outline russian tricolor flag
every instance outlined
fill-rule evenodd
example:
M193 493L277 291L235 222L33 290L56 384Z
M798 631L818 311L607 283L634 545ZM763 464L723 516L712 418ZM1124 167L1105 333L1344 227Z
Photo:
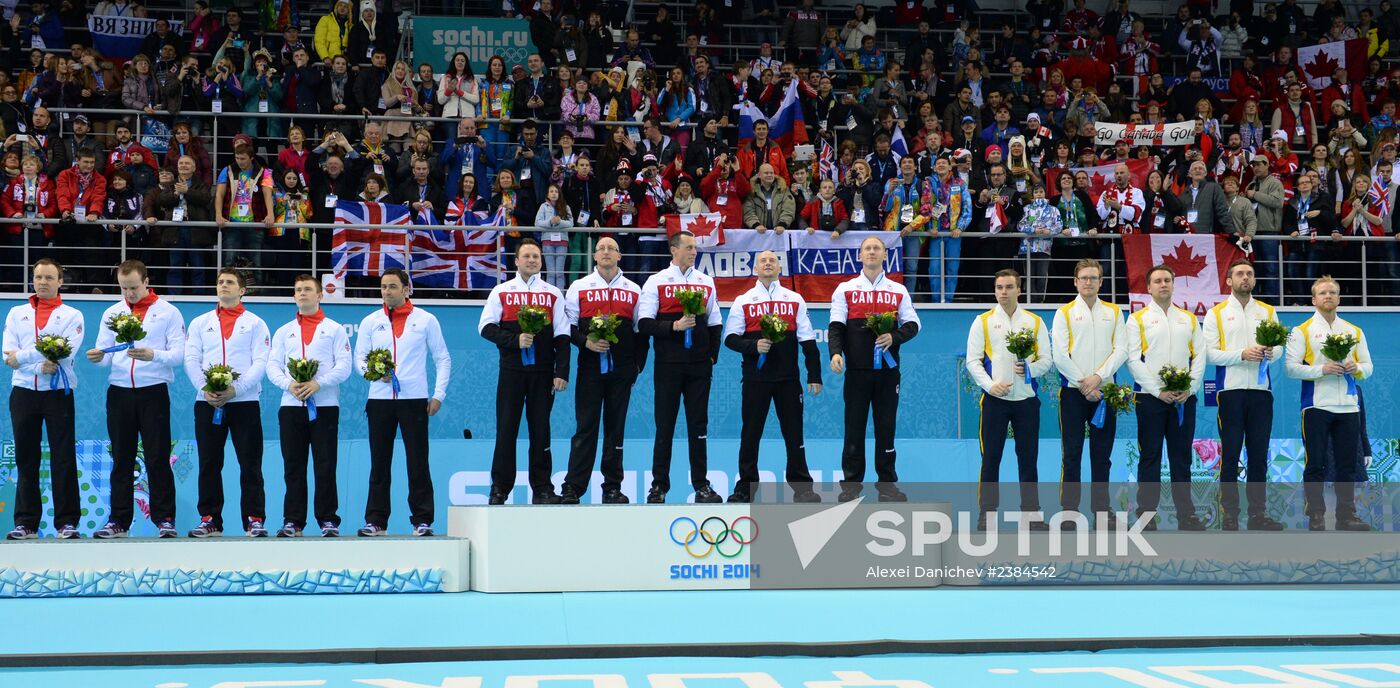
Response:
M780 106L771 118L767 118L758 107L750 101L744 101L740 107L739 132L740 146L744 145L753 139L753 125L755 121L766 120L769 125L769 138L779 144L786 153L791 154L795 145L808 143L808 137L798 96L798 84L795 80L789 84Z

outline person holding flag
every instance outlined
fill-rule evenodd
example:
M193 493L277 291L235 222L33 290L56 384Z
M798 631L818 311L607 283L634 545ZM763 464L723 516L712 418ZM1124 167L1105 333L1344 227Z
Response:
M1074 512L1080 508L1082 461L1086 423L1089 440L1091 481L1091 507L1097 529L1112 528L1117 521L1110 509L1107 487L1110 478L1111 458L1116 431L1117 412L1106 405L1103 398L1103 384L1114 382L1114 376L1127 358L1125 321L1121 307L1098 298L1104 277L1102 265L1093 259L1083 259L1074 266L1074 282L1078 296L1055 312L1051 333L1053 361L1062 383L1059 393L1059 418L1062 442L1061 509Z
M1311 285L1314 315L1291 331L1287 341L1285 370L1289 376L1301 380L1302 423L1305 453L1304 482L1305 506L1309 531L1325 530L1326 506L1322 492L1329 448L1335 460L1336 529L1343 531L1369 531L1372 527L1357 516L1355 500L1356 462L1348 458L1358 456L1360 398L1355 381L1369 377L1375 372L1365 334L1359 327L1339 317L1340 287L1334 278L1323 275Z
M599 420L603 423L602 483L602 504L625 504L630 501L621 490L623 475L623 446L627 412L633 385L644 366L648 343L637 331L636 309L640 299L640 287L619 270L621 255L616 239L605 237L595 242L595 271L571 284L565 296L565 313L573 342L579 348L578 371L575 389L576 431L572 438L567 472L561 492L561 504L578 504L587 490L596 457Z
M191 538L222 536L224 501L222 470L225 458L225 445L231 437L240 467L241 517L248 537L266 537L264 484L262 472L263 440L259 398L270 348L270 337L266 323L241 305L247 289L244 274L233 268L223 268L216 276L217 307L191 320L184 352L184 367L188 379L197 392L194 410L196 442L199 458L198 480L200 524L188 533ZM221 368L225 376L219 381Z
M1253 264L1248 259L1236 259L1227 268L1227 282L1232 294L1213 307L1204 319L1203 336L1206 343L1206 361L1216 366L1217 398L1221 444L1220 482L1223 530L1239 530L1239 503L1238 478L1241 449L1247 449L1248 530L1282 530L1284 525L1268 516L1265 487L1268 477L1270 435L1273 419L1272 379L1268 365L1279 357L1284 331L1272 306L1251 297L1256 283Z
M805 362L809 392L816 396L822 391L820 357L805 301L802 296L778 283L782 265L774 251L763 251L754 258L757 284L734 301L725 325L724 340L726 346L742 354L742 426L738 460L739 478L728 501L732 503L751 502L753 488L759 482L758 451L770 405L776 410L787 453L786 481L793 487L795 502L820 502L812 487L803 441L803 391L797 365L799 347Z
M111 323L124 316L136 317L144 337L132 342L118 342L118 332L111 327L103 327L96 337L95 348L86 351L88 361L109 369L106 399L106 421L113 460L110 478L109 521L93 535L99 539L127 537L133 517L134 479L139 440L148 487L149 515L161 538L176 538L176 485L170 462L171 435L169 386L173 384L177 369L183 367L186 343L185 322L178 308L150 291L148 269L140 260L128 260L117 266L117 283L124 298L103 312L102 323Z
M517 246L515 256L518 273L515 278L495 286L488 296L479 321L478 333L501 351L496 394L496 438L492 464L489 504L500 505L505 503L514 487L516 475L516 447L522 410L526 417L529 439L529 482L532 493L531 504L558 504L560 500L553 487L549 421L555 393L565 391L568 383L570 330L562 293L542 276L543 259L540 243L527 236Z
M1195 514L1191 495L1190 470L1197 400L1206 366L1205 339L1194 315L1172 304L1175 271L1167 265L1156 265L1145 276L1152 302L1133 313L1127 326L1127 364L1137 386L1136 411L1140 457L1138 467L1138 516L1156 512L1160 497L1162 449L1165 440L1179 530L1200 531L1205 526ZM1155 514L1143 529L1157 530Z
M390 268L379 277L383 306L362 319L357 330L354 354L357 371L371 381L366 408L370 454L370 474L364 525L356 533L363 538L385 535L390 514L390 476L395 435L402 435L407 469L410 515L414 536L432 536L434 515L433 487L429 463L428 419L440 410L450 382L452 361L437 317L411 303L412 287L408 276L402 269ZM436 380L430 396L428 386L427 357L432 356ZM388 370L369 367L371 355Z
M1368 213L1380 219L1379 223L1368 223L1370 236L1398 235L1400 231L1394 228L1392 216L1396 204L1397 186L1391 182L1394 166L1394 162L1383 159L1376 163L1376 173L1367 196ZM1374 263L1368 267L1368 275L1377 275L1386 282L1391 305L1400 300L1400 244L1390 241L1367 247L1367 255Z
M838 374L847 374L843 392L845 407L844 417L843 478L839 501L848 502L860 496L865 475L865 438L868 418L873 416L875 443L875 467L880 501L903 502L908 498L897 486L896 452L894 442L899 398L900 370L899 347L920 333L921 324L905 286L886 278L887 249L880 236L868 236L859 245L862 273L838 285L832 296L828 343L831 371Z
M326 317L320 306L322 295L321 281L309 274L301 274L294 279L293 296L297 309L294 319L281 327L273 336L267 370L268 379L283 391L278 414L281 453L284 461L285 494L282 526L277 537L300 537L306 525L308 449L312 457L315 480L314 512L322 537L339 536L338 495L336 481L338 437L338 387L349 378L353 365L348 335L341 324Z
M672 263L663 270L649 277L641 290L637 314L639 331L655 342L656 360L655 385L655 405L656 433L653 458L653 481L647 495L647 503L664 503L670 487L670 470L674 430L682 399L685 405L691 481L697 503L719 503L723 500L713 489L707 477L708 403L712 378L712 369L720 353L722 322L713 278L694 267L697 251L695 236L686 230L671 235L668 242Z
M970 328L967 341L966 368L973 380L984 392L980 400L979 441L982 448L979 499L978 530L986 530L989 513L993 521L999 505L999 487L989 487L987 483L999 483L999 472L1008 426L1014 431L1022 512L1040 511L1037 489L1037 465L1040 411L1037 378L1050 370L1053 362L1049 332L1039 316L1018 306L1021 276L1014 269L1001 269L994 274L996 307L978 316ZM1031 530L1048 530L1044 520L1029 524Z
M59 539L79 539L78 524L81 517L76 451L74 390L78 382L70 352L80 350L83 339L83 316L76 308L63 304L59 291L63 284L63 266L50 258L41 258L33 267L34 294L8 312L0 344L6 365L13 369L11 378L10 411L15 447L16 485L13 529L6 535L9 540L37 539L41 517L45 510L40 487L43 432L47 429L50 480L52 487L52 524ZM70 355L57 356L66 347Z

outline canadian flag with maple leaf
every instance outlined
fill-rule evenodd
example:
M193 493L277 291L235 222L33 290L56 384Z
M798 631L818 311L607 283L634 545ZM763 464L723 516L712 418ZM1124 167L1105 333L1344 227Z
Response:
M1226 281L1227 268L1234 260L1245 257L1243 251L1225 235L1185 234L1136 234L1123 237L1123 250L1127 265L1130 309L1134 311L1152 302L1147 287L1147 273L1154 265L1166 265L1175 272L1173 303L1201 317L1230 293Z
M1299 48L1297 52L1298 63L1306 74L1309 86L1317 93L1332 84L1334 71L1339 68L1346 68L1350 83L1359 84L1366 75L1367 65L1368 39L1360 38L1346 41L1337 41ZM1325 110L1328 104L1318 104Z
M717 213L675 214L667 215L665 219L668 238L673 235L683 231L694 234L698 248L714 247L723 244L725 239L722 213Z

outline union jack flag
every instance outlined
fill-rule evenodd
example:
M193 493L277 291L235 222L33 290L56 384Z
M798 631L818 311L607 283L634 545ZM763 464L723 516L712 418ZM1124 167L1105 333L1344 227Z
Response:
M503 226L506 212L499 210L493 214L478 211L462 213L459 222L463 229L420 230L412 232L410 276L416 286L435 288L475 289L490 288L504 280L505 273L501 250L502 231L478 229L476 227Z
M834 152L832 145L828 140L822 138L818 161L818 179L830 179L837 182L837 171Z
M1389 195L1389 180L1377 175L1370 188L1368 194L1371 205L1378 210L1377 214L1384 218L1390 214L1392 210Z
M407 252L410 241L409 230L392 228L376 229L365 228L366 225L411 225L410 209L403 205L349 201L338 201L335 212L335 222L341 226L334 230L332 241L332 264L334 273L338 278L352 271L362 276L378 276L389 268L408 268Z

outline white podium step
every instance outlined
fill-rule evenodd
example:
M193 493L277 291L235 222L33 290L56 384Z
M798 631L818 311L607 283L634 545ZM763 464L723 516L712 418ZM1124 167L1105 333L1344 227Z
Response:
M749 545L760 536L747 504L677 504L669 505L455 506L448 508L448 535L472 541L470 589L485 592L603 591L747 589L751 578L761 573L749 565ZM702 527L708 535L697 534Z
M200 540L138 538L107 541L67 541L45 540L0 543L0 597L46 597L95 596L459 592L469 589L469 542L451 537L417 538L413 537L257 539L225 537Z

